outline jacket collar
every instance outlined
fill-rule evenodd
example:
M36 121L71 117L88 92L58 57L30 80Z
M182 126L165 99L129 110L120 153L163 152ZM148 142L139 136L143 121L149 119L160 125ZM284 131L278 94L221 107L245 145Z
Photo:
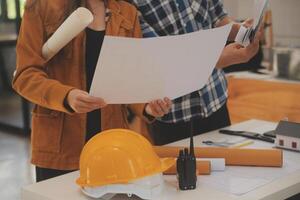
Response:
M115 1L117 0L108 0L108 9L115 13L120 13L121 7L120 9L120 4Z

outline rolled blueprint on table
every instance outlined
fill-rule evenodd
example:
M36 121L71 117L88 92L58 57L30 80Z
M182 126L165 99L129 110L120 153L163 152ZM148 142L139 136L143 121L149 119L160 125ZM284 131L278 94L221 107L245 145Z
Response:
M223 158L197 158L196 164L197 166L197 175L207 175L211 174L212 171L224 171L225 169L225 159ZM176 162L173 166L164 172L165 175L173 175L177 174L177 167ZM177 160L177 158L173 158L176 160Z
M91 12L87 9L82 7L80 7L71 14L48 40L43 46L42 50L42 54L44 58L48 60L50 59L56 54L75 37L89 25L93 20L93 16Z
M215 147L195 147L195 154L196 158L225 158L226 165L241 166L249 166L272 167L282 167L283 163L283 154L282 150L276 149L263 149L237 148ZM162 158L167 157L177 157L179 151L183 147L165 146L154 146L154 149L158 156Z
M109 36L105 36L91 88L90 94L94 96L101 97L109 104L119 104L144 103L156 99L166 97L174 99L202 88L207 82L220 56L228 37L231 28L231 24L222 27L190 33L182 35L158 37L154 38L125 38Z

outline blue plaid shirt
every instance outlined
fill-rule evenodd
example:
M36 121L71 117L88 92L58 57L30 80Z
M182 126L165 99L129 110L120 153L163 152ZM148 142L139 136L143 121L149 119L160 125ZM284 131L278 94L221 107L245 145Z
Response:
M140 21L144 37L156 37L161 36L183 34L205 29L213 28L216 23L227 15L220 0L149 0L130 0L136 6L140 13ZM204 118L209 116L220 108L226 103L227 97L227 82L223 70L215 69L214 70L206 85L201 89L190 94L181 97L174 100L172 105L171 112L158 120L168 123L176 123L182 121L188 121L193 117L199 116ZM201 63L199 63L199 67L201 67Z

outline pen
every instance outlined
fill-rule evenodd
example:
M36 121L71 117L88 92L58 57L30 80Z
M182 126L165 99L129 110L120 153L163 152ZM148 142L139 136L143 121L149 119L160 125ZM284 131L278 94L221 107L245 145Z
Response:
M274 143L274 139L269 137L264 136L258 133L249 132L245 131L240 131L226 130L223 129L219 130L219 133L226 134L230 135L241 136L252 139L261 140L267 142Z
M230 146L232 148L238 148L242 147L247 146L254 143L254 141L252 140L247 140L245 141L241 143L240 143Z

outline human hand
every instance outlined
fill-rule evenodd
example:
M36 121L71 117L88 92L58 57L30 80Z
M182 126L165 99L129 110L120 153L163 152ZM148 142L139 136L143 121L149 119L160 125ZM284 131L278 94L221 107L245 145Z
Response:
M233 23L230 33L228 37L228 41L234 41L241 27L242 26L246 28L250 28L253 24L254 19L248 19L246 20L242 23ZM224 23L226 23L222 25L224 25L232 22L234 22L228 19L223 22Z
M83 91L78 89L74 89L70 91L67 97L67 101L70 107L77 113L85 113L98 109L105 107L107 105L102 98L95 97L91 96L85 91Z
M171 107L172 103L172 101L168 98L164 98L163 100L159 99L160 100L155 100L148 103L145 108L146 113L154 117L161 117L168 113Z
M249 18L242 23L240 24L243 26L247 28L251 27L253 24L254 20L250 18Z
M228 45L224 48L220 57L217 63L217 68L224 68L235 64L244 63L248 62L252 57L256 55L259 49L259 40L261 36L261 31L258 31L252 43L251 43L246 47L244 47L237 43L232 43Z

